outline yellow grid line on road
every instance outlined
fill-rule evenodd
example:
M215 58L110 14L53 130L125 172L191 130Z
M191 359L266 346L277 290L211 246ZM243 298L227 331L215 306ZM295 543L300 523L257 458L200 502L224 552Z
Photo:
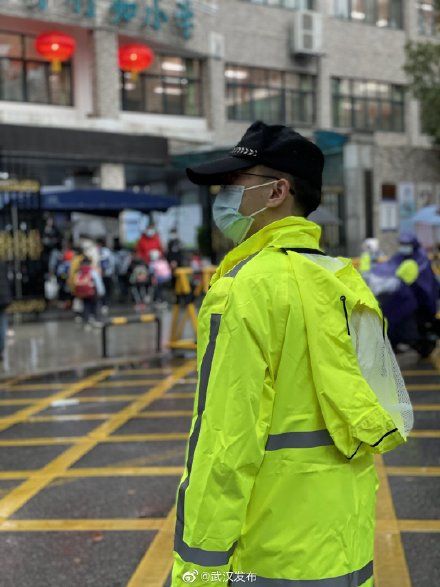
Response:
M165 395L163 399L170 399L187 398L191 398L195 397L195 393L193 392L170 392Z
M66 470L62 475L63 478L105 477L136 476L179 476L185 471L183 466L113 466L101 467L74 468ZM42 473L40 469L31 469L33 470L0 471L0 480L11 480L26 479L32 477L48 477L53 478L52 474L48 474Z
M172 372L171 368L141 368L137 369L127 369L119 370L115 372L115 376L131 375L155 374L159 374L165 376L169 376Z
M163 411L155 410L157 411L152 411L148 413L142 413L137 416L137 418L144 418L148 419L153 418L175 418L182 417L193 416L193 410L177 410Z
M26 384L16 385L9 387L4 391L12 392L19 391L28 391L49 390L47 391L54 390L60 390L68 386L68 383L45 383L41 384ZM1 389L1 383L0 385L0 391Z
M71 421L84 421L105 420L111 417L111 413L103 414L105 413L95 414L74 414L64 415L42 416L38 416L29 418L26 423L42 423L40 422L53 423Z
M145 587L149 585L157 587L163 586L172 567L173 561L172 555L173 547L175 523L175 507L173 507L149 548L146 552L128 583L126 587Z
M440 476L440 467L406 467L402 466L398 467L394 466L386 466L386 472L388 476L418 476L425 477Z
M38 404L42 398L26 398L24 399L11 399L3 400L5 399L0 400L0 406L15 405L19 406L33 404ZM51 401L56 396L50 396L50 397ZM0 418L0 422L4 422L2 418ZM45 396L44 400L45 398L46 400L49 396ZM10 414L7 418L11 418Z
M189 433L155 433L114 435L108 436L92 432L80 436L76 436L58 437L60 436L48 437L22 438L18 439L0 439L0 447L31 446L70 444L78 445L86 443L91 439L95 439L102 443L146 442L155 441L186 440Z
M425 533L436 533L440 532L440 521L436 520L422 519L423 520L403 519L398 519L396 524L387 520L379 520L376 527L378 532L388 534L399 534L402 532Z
M440 520L398 520L398 524L401 532L410 532L425 533L440 532Z
M64 415L42 416L31 417L25 423L49 422L82 421L105 420L109 418L114 414L110 413L100 413L98 414L74 414ZM137 415L136 418L147 419L174 418L192 416L193 414L192 410L171 410L165 411L157 410L147 413L142 413ZM3 422L7 421L7 417L0 420Z
M164 379L144 379L140 380L132 380L110 381L100 384L92 386L95 389L118 388L121 387L144 387L149 385L152 386L161 383Z
M377 506L376 510L377 516L375 548L375 587L412 587L399 528L387 475L382 456L376 454L375 461L380 484L377 499Z
M420 438L440 438L440 430L412 430L410 433L409 437Z
M0 439L0 447L9 447L32 446L50 446L68 444L79 444L84 441L84 437L46 437L36 438L14 439Z
M98 442L119 428L135 415L165 393L167 389L173 385L175 381L194 369L194 361L192 360L175 370L174 374L166 378L158 385L149 390L119 412L113 415L108 421L104 422L94 430L95 437L87 437L87 441L72 446L39 470L39 474L30 477L0 500L0 519L4 520L12 515L33 497L48 485L52 480L63 476L70 467L94 448ZM77 385L84 385L84 380Z
M129 401L137 399L143 396L146 392L141 392L137 394L110 395L108 396L104 395L96 396L88 396L74 397L75 403L100 403L125 401Z
M440 403L436 404L412 404L413 410L416 411L439 411L440 409Z
M8 480L21 479L25 479L31 476L36 473L37 470L32 469L28 470L18 470L0 471L0 480Z
M51 396L47 396L43 398L32 400L31 405L7 417L6 422L0 417L0 431L4 430L17 423L25 421L31 416L49 407L55 401L68 399L73 395L91 384L102 380L109 376L114 371L111 369L107 369L72 384L67 385L65 389ZM22 405L22 400L15 400L14 404ZM24 400L24 403L29 404L29 401Z
M146 518L144 519L51 519L29 520L6 520L0 526L0 531L40 532L53 531L135 531L160 530L163 526L165 518Z
M64 475L64 477L74 478L95 477L111 477L128 476L132 477L143 476L178 476L182 474L184 470L184 465L180 466L158 466L136 467L118 467L114 466L95 468L79 468L69 469Z

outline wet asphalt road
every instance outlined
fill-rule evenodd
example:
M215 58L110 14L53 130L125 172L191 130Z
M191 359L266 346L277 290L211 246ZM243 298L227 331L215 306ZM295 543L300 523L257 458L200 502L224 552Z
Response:
M73 371L60 376L13 379L0 385L0 587L139 587L143 585L168 586L172 560L171 554L174 529L174 500L184 461L187 435L190 427L196 378L193 360L157 361L124 367L100 369L78 375ZM379 493L375 582L376 587L440 587L440 373L431 361L418 361L414 356L403 356L402 365L415 410L415 430L406 445L376 460L382 483Z

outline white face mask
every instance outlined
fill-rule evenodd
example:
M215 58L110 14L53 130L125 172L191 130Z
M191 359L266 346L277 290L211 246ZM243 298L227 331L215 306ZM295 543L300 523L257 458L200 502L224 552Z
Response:
M213 207L213 214L214 222L226 237L231 239L236 244L242 243L254 221L254 217L259 213L267 209L267 206L253 213L249 216L242 215L239 211L243 195L246 190L251 190L275 183L279 180L268 182L255 186L248 187L237 185L223 185L215 200Z

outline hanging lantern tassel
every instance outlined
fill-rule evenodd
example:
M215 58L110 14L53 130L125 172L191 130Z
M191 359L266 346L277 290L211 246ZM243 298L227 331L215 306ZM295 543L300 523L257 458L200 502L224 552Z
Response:
M52 73L56 74L60 73L62 68L61 65L61 61L55 59L51 61L51 69Z
M51 71L58 74L61 70L61 66L62 62L68 61L74 53L76 45L76 42L74 38L61 32L55 31L50 31L52 32L43 33L38 36L35 42L35 46L38 53L51 63Z

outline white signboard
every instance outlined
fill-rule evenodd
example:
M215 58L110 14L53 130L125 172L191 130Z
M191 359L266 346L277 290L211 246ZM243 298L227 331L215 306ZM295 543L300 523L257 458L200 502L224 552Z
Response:
M398 226L398 212L397 203L393 200L382 200L380 206L380 224L381 230L385 231L390 230L397 230Z
M398 184L399 219L400 231L411 230L411 220L410 220L417 210L416 204L415 187L414 183L408 182L403 182Z
M132 245L138 241L141 235L143 230L148 223L148 217L144 214L138 211L132 210L124 210L119 216L119 237L122 245Z

